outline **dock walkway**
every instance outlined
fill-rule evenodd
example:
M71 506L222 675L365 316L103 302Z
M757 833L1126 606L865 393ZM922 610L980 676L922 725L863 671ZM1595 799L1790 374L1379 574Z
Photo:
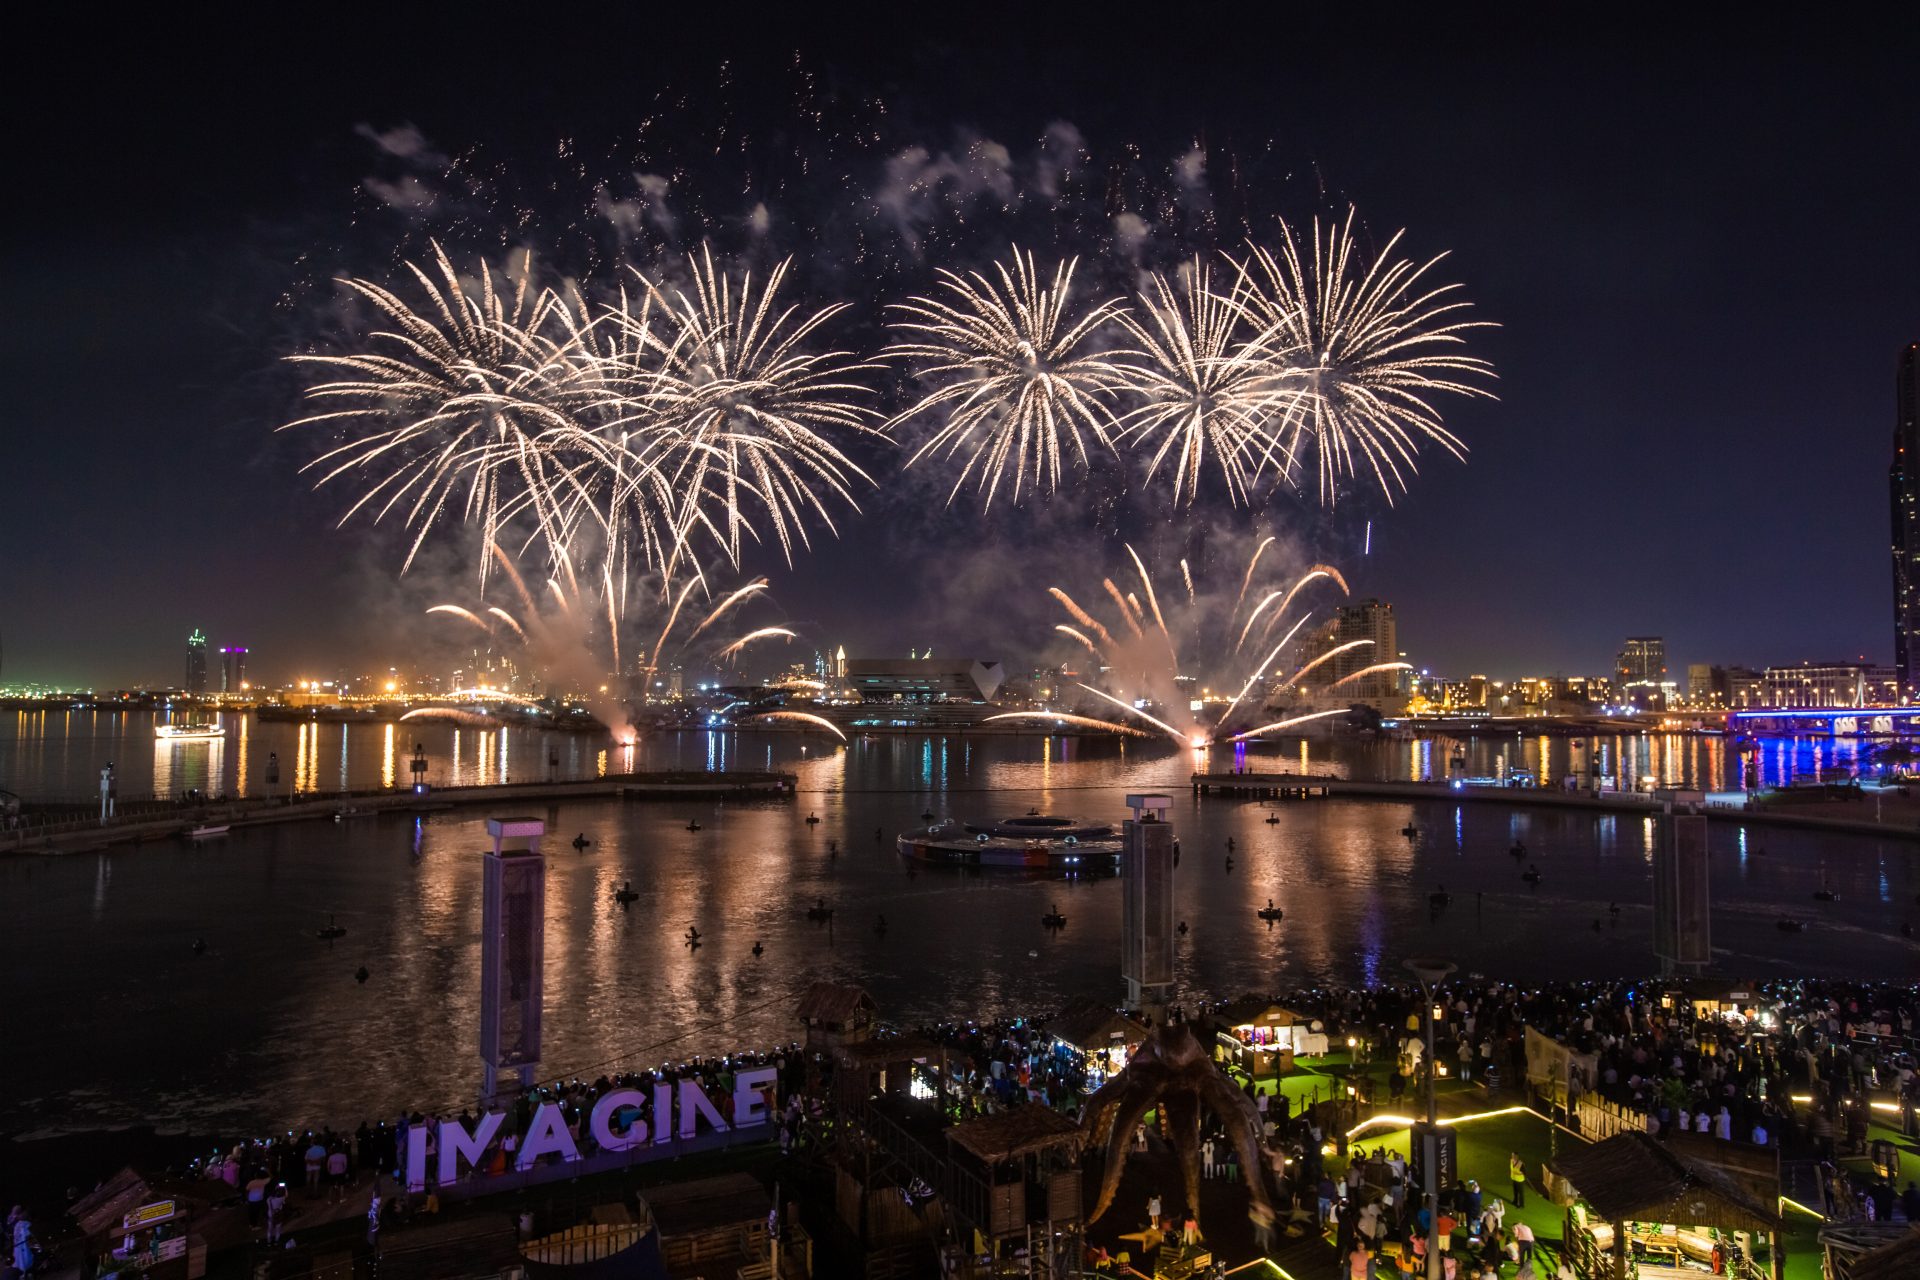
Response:
M183 837L196 828L221 825L235 829L285 822L397 812L429 812L476 805L495 807L586 799L681 800L692 799L775 800L793 797L798 777L789 773L676 771L614 774L589 779L438 787L422 792L401 788L183 803L160 814L145 805L138 813L101 822L97 812L65 806L53 811L27 809L19 825L0 829L0 853L51 854L94 851L111 845Z
M1920 840L1920 827L1903 804L1883 820L1875 816L1880 806L1863 801L1820 806L1828 809L1843 807L1858 810L1861 816L1837 817L1807 812L1804 805L1792 811L1752 804L1744 806L1675 801L1659 793L1568 791L1536 787L1505 787L1437 782L1362 780L1327 775L1278 772L1194 772L1190 779L1193 795L1268 801L1292 801L1337 798L1392 799L1425 802L1480 803L1648 816L1676 812L1700 814L1715 821L1743 824L1759 824Z

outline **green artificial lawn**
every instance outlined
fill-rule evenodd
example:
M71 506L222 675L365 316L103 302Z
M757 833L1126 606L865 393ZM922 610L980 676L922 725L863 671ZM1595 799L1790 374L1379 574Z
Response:
M1524 1111L1461 1122L1456 1127L1461 1177L1479 1181L1484 1196L1509 1202L1505 1219L1508 1228L1518 1221L1527 1222L1540 1243L1557 1255L1565 1230L1565 1210L1549 1201L1537 1185L1541 1167L1553 1152L1584 1141L1559 1131L1543 1119ZM1818 1236L1820 1221L1810 1215L1789 1209L1786 1239L1786 1280L1823 1280ZM1353 1152L1385 1148L1406 1157L1408 1153L1408 1129L1370 1130L1355 1140ZM1512 1205L1508 1157L1517 1151L1530 1174L1525 1207ZM1512 1104L1499 1097L1490 1101L1480 1098L1483 1110ZM1455 1105L1451 1111L1471 1114L1468 1108ZM1536 1262L1536 1273L1551 1275ZM1329 1168L1345 1168L1336 1161L1329 1161ZM1902 1160L1916 1159L1908 1150ZM1512 1268L1503 1268L1503 1275L1511 1275Z

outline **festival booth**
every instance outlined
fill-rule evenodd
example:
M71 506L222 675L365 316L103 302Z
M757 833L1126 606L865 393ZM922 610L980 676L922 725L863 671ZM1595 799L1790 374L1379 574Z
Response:
M1083 1063L1087 1073L1087 1089L1094 1089L1125 1068L1133 1052L1146 1039L1149 1029L1146 1024L1112 1008L1093 1006L1069 1010L1048 1022L1045 1028L1055 1052L1067 1055Z
M1216 1061L1237 1068L1252 1080L1271 1079L1292 1071L1295 1057L1322 1056L1328 1051L1327 1037L1288 1008L1262 1000L1245 1000L1224 1005L1214 1011Z
M69 1213L86 1237L89 1257L98 1260L98 1274L146 1275L153 1280L196 1280L205 1273L208 1248L200 1228L211 1214L214 1192L231 1193L224 1183L149 1178L128 1167L70 1206Z
M1761 994L1747 985L1720 980L1703 978L1687 980L1663 993L1662 1008L1689 1007L1696 1020L1723 1020L1741 1023L1758 1019L1761 1013Z
M1569 1260L1582 1280L1693 1280L1719 1256L1724 1274L1741 1280L1783 1280L1782 1220L1771 1206L1779 1202L1756 1195L1756 1180L1730 1168L1691 1157L1640 1132L1625 1132L1601 1142L1554 1156L1548 1163L1551 1191L1568 1206L1564 1237Z

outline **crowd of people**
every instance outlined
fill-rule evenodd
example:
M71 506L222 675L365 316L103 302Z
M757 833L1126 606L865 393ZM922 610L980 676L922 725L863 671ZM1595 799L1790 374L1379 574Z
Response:
M367 1230L370 1240L385 1226L438 1209L437 1152L439 1122L456 1119L471 1134L479 1120L471 1106L458 1111L413 1112L362 1122L352 1131L328 1127L245 1139L191 1161L188 1172L210 1181L221 1182L246 1203L251 1224L269 1245L282 1244L289 1221L302 1202L339 1201L371 1183ZM693 1059L648 1070L555 1081L529 1088L495 1107L508 1114L463 1178L499 1177L513 1168L518 1141L542 1103L556 1105L582 1158L600 1150L588 1120L596 1101L616 1089L634 1090L642 1096L621 1109L615 1128L624 1133L636 1120L653 1127L653 1086L697 1079L710 1104L728 1123L733 1119L736 1073L771 1066L778 1075L768 1109L783 1147L789 1147L808 1116L797 1104L806 1061L796 1044L761 1052ZM407 1188L408 1142L425 1141L429 1186L422 1192Z
M1463 979L1436 995L1433 1062L1426 1061L1425 998L1418 987L1308 988L1273 997L1351 1053L1352 1108L1398 1100L1434 1067L1467 1082L1520 1085L1529 1075L1527 1034L1531 1029L1565 1051L1568 1093L1557 1119L1578 1130L1584 1099L1600 1099L1659 1138L1684 1133L1780 1147L1784 1158L1821 1161L1823 1210L1836 1217L1920 1218L1920 1191L1842 1170L1841 1158L1862 1153L1873 1118L1916 1134L1915 1026L1920 988L1877 983L1797 982L1761 984L1736 1003L1698 1006L1681 988L1655 983L1576 983L1527 986ZM303 1202L340 1201L370 1184L367 1232L437 1205L437 1186L409 1195L407 1142L426 1140L430 1180L436 1168L436 1120L456 1118L472 1133L478 1117L465 1110L408 1114L236 1142L195 1160L194 1171L243 1199L261 1239L279 1244ZM1375 1265L1395 1240L1403 1257L1423 1254L1429 1217L1403 1160L1382 1151L1346 1150L1342 1127L1324 1107L1301 1106L1246 1084L1260 1120L1264 1174L1279 1193L1284 1230L1325 1232L1346 1259L1365 1254ZM650 1116L653 1086L695 1079L721 1117L731 1119L738 1071L774 1067L770 1136L787 1152L833 1121L818 1083L829 1062L791 1044L761 1053L695 1059L650 1070L549 1082L523 1092L504 1107L510 1114L465 1177L499 1176L514 1167L516 1144L542 1103L556 1104L583 1157L598 1150L588 1118L596 1101L615 1089L636 1089L642 1100L621 1110L616 1130ZM1042 1022L1016 1019L986 1023L952 1022L918 1028L944 1051L942 1104L954 1121L1015 1106L1043 1105L1073 1116L1120 1060L1063 1044ZM1441 1198L1442 1230L1466 1243L1447 1259L1448 1274L1471 1280L1502 1260L1534 1275L1534 1246L1525 1222L1507 1222L1503 1200L1464 1178ZM1203 1138L1203 1173L1210 1180L1251 1178L1219 1118L1210 1116ZM32 1229L22 1214L9 1222L8 1244L32 1254ZM1512 1203L1521 1204L1529 1173L1514 1157ZM1326 1163L1327 1149L1349 1157L1343 1167ZM1181 1016L1205 1020L1204 1004ZM1375 1097L1377 1074L1389 1098Z

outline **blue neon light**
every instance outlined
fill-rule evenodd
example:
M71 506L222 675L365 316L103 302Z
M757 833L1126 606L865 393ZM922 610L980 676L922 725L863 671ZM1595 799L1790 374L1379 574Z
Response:
M1759 709L1728 713L1729 719L1818 718L1829 718L1837 716L1850 716L1868 718L1876 716L1920 716L1920 707L1845 707L1841 708Z

